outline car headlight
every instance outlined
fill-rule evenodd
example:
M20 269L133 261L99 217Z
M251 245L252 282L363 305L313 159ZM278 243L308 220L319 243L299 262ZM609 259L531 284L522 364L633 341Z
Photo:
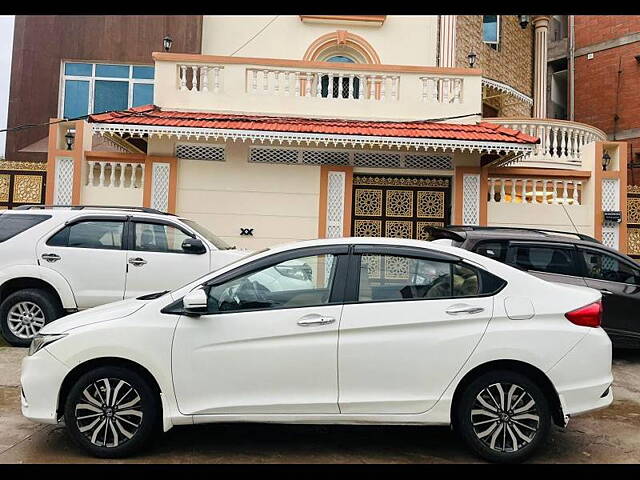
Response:
M65 337L68 334L53 334L49 335L43 334L37 334L33 339L30 345L28 355L30 356L34 354L40 350L47 345L55 341Z

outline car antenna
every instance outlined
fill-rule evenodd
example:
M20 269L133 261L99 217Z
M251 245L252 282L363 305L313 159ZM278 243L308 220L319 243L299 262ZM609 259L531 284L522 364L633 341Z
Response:
M562 203L560 204L565 212L571 223L574 229L579 236L580 234L580 233L574 223L568 211L567 211L565 206L564 203Z

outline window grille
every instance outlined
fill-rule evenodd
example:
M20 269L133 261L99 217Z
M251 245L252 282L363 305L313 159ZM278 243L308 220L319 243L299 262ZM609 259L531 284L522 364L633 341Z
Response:
M197 144L176 144L176 157L180 159L191 160L225 161L225 150L224 146L199 145Z

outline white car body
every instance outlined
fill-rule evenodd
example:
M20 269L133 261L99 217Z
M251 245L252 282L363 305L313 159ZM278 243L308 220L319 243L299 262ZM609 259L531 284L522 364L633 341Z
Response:
M598 291L549 283L483 256L454 247L404 239L374 238L348 238L310 241L274 248L234 263L177 290L153 300L126 300L68 316L45 326L42 335L68 334L24 359L22 366L22 409L24 416L39 422L54 424L60 420L60 398L63 381L73 370L105 358L119 359L139 365L153 377L161 393L164 430L183 424L244 421L294 423L364 423L450 425L455 391L468 373L497 362L524 365L544 375L559 402L561 418L608 406L612 401L611 342L602 329L575 325L562 314L601 299ZM208 281L250 262L296 248L356 244L416 247L455 255L507 281L506 287L493 296L387 302L337 304L266 311L233 312L222 315L191 316L161 313L162 309ZM310 314L335 317L337 322L312 328L301 328L297 321ZM461 303L484 309L480 314L445 315L445 310Z

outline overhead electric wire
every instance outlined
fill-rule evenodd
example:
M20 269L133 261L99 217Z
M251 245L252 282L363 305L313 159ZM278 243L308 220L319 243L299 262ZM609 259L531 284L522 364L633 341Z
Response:
M280 16L276 15L272 20L268 22L265 26L254 35L250 38L242 45L232 53L229 55L232 56L236 53L243 48L258 36L270 25Z

